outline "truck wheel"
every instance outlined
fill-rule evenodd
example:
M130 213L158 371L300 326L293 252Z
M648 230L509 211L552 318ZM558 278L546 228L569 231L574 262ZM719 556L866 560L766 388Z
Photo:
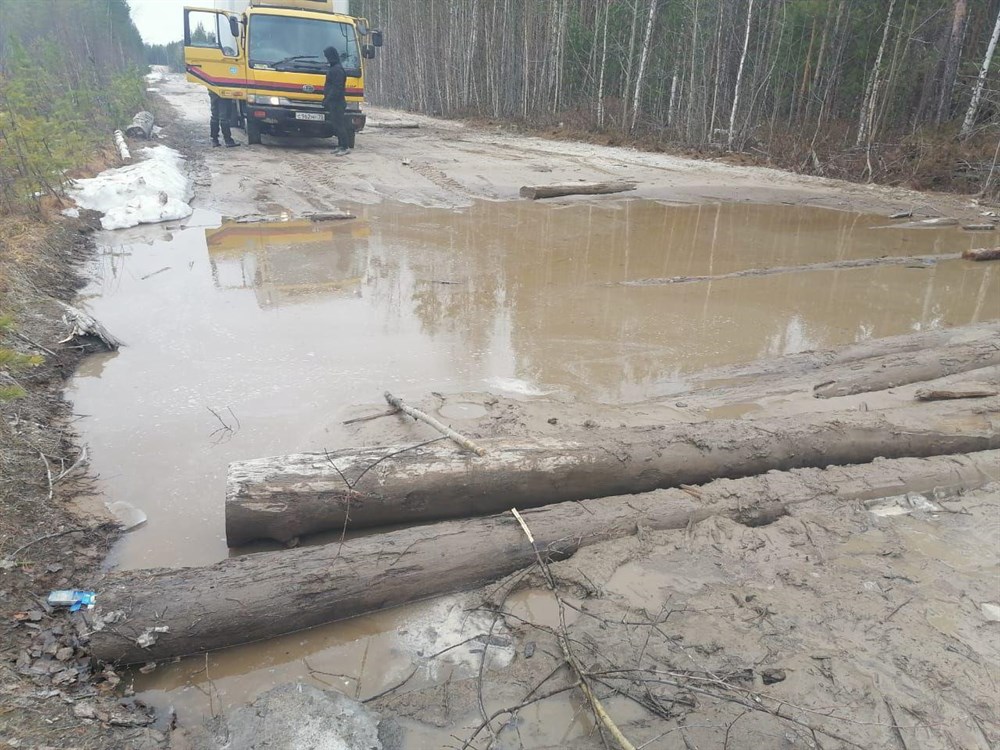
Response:
M248 117L246 120L246 134L249 145L257 145L261 144L261 134L260 125L254 120Z

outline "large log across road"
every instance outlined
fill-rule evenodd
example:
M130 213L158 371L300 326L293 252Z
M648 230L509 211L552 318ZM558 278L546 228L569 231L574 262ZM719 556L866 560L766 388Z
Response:
M90 652L100 660L132 663L167 658L236 645L485 584L532 564L536 555L511 513L386 532L332 544L230 558L210 567L169 570L138 570L111 574L98 584L98 607L86 616L100 628L90 635ZM554 559L569 557L580 547L633 534L639 525L656 530L681 528L713 515L725 515L751 526L780 517L791 504L814 500L832 504L945 488L957 491L972 489L998 479L1000 451L979 454L883 460L859 466L803 469L733 480L718 480L697 488L661 490L636 496L603 498L521 511L538 543Z
M501 512L512 506L526 508L559 502L634 493L795 468L866 463L877 457L927 456L978 451L1000 447L1000 402L995 398L964 401L961 406L929 403L878 412L840 412L756 420L730 420L589 433L576 440L553 440L528 443L499 440L479 441L487 451L485 458L462 453L444 442L386 456L399 448L362 448L323 454L302 454L237 462L230 466L227 486L226 529L230 547L261 538L286 542L308 533L423 522Z
M635 190L637 184L629 182L578 182L573 183L554 185L530 186L521 186L519 193L520 197L534 200L573 195L588 195L611 194Z

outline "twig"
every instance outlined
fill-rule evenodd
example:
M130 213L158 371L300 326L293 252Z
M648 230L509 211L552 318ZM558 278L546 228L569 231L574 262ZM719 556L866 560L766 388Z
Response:
M57 356L53 351L35 342L26 336L15 330L8 331L18 338L39 350L54 357Z
M452 440L461 447L481 457L486 454L486 450L438 420L417 409L404 404L401 399L386 391L384 396L388 403L396 409L403 412L417 420L424 422Z
M372 702L402 687L411 679L415 676L421 666L419 664L412 669L408 676L398 683L374 695L359 701L362 703L367 703Z
M487 720L481 723L467 740L466 739L459 750L466 750L471 747L474 740L486 727L486 726L498 717L505 714L513 714L525 707L576 688L581 683L577 682L570 685L555 689L539 695L533 698L527 699L516 705L498 710L489 716Z
M220 424L220 426L211 432L209 436L211 438L220 435L212 444L217 445L227 439L231 439L237 431L221 417L220 414L210 407L205 407L213 414ZM229 406L227 408L237 424L237 429L239 429L239 421Z
M901 731L891 706L887 698L883 697L883 701L888 711L893 731L902 749L903 750L908 750L907 744L901 733Z
M360 481L368 472L379 464L388 459L404 453L413 450L444 440L447 437L439 437L411 446L392 452L380 458L365 468L354 481L351 485L352 489L357 486Z
M350 425L358 423L370 421L381 418L394 415L398 413L398 410L393 409L382 412L376 414L359 417L347 420L342 422L343 425Z
M80 454L74 463L68 468L62 471L52 480L52 485L56 484L75 470L79 465L87 460L87 453L86 446L82 446L80 452Z
M153 272L147 274L140 277L140 280L145 280L165 271L170 270L171 266L167 266L159 269Z
M47 499L51 501L54 494L54 483L50 465L47 458L44 453L40 451L39 453L45 465L48 483L48 494Z
M577 675L581 689L591 706L600 723L604 725L622 750L635 750L635 746L627 739L608 714L600 701L589 686L586 675L570 649L566 632L564 610L561 599L558 594L551 571L541 555L532 533L521 515L515 507L511 511L531 544L540 567L544 574L547 583L559 606L561 626L561 632L556 636L566 661Z
M885 618L884 622L886 622L892 618L896 613L911 602L912 602L915 597L911 597L899 605Z
M4 558L9 561L13 560L19 553L39 542L49 539L63 536L72 533L83 533L87 529L76 528L45 535L35 539L21 546L8 555Z

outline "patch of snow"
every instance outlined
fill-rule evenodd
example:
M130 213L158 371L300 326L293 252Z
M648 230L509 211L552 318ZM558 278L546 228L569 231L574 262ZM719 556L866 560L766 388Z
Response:
M71 218L79 218L80 214L79 208L75 207L72 207L61 210L61 215Z
M866 509L874 515L881 517L890 517L910 514L915 511L936 512L941 511L941 507L931 501L922 494L910 492L906 494L869 500L865 504Z
M983 603L981 606L982 613L987 620L993 622L1000 622L1000 606L993 603Z
M467 597L449 597L439 601L397 631L397 637L401 646L424 662L431 680L437 680L443 666L448 665L469 675L477 673L481 662L485 658L485 669L502 669L510 664L516 654L512 635L501 618L494 621L494 614L473 608L478 604Z
M166 146L156 146L142 149L146 159L136 164L104 171L95 178L78 180L69 192L79 207L101 211L104 215L101 221L103 229L122 229L142 224L187 218L193 211L188 202L193 196L193 188L184 168L184 157L178 152Z

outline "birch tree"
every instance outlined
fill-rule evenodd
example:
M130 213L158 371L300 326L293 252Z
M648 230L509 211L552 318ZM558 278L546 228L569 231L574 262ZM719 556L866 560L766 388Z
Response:
M753 14L754 0L750 0L749 2L743 47L737 74L731 111L729 122L728 137L728 147L732 149L735 142L735 123L740 94L740 89L749 43Z
M886 17L882 38L871 75L868 80L866 91L862 104L856 146L864 145L869 140L874 113L874 106L880 83L882 61L890 29L892 15L896 0L890 0L889 8Z
M649 12L640 57L638 73L636 77L632 108L631 131L635 131L640 109L640 102L643 80L645 75L658 4L658 0L650 0Z
M993 56L1000 34L1000 11L998 11L997 19L993 31L980 71L974 87L972 97L964 119L959 138L968 138L971 134L978 115L978 111L983 91Z

